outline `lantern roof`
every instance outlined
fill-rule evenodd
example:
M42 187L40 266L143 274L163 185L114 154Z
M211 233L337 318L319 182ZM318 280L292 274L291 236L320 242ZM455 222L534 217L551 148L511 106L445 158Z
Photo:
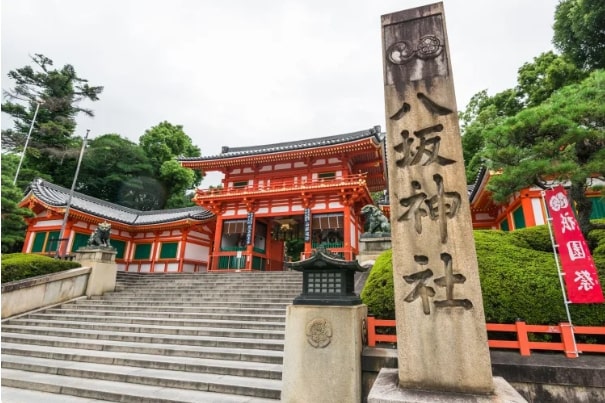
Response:
M357 260L350 261L341 259L340 257L328 251L322 246L320 246L314 250L310 258L294 262L287 263L288 267L294 270L305 272L311 270L332 270L337 269L355 272L364 272L368 270L368 267L361 266Z

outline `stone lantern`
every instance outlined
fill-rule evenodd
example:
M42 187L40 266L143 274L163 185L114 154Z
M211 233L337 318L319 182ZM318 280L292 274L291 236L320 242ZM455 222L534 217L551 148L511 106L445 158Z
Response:
M293 300L293 305L339 305L348 306L362 304L361 299L354 292L355 281L354 277L356 272L363 272L369 269L363 267L356 261L348 261L340 259L337 255L331 253L323 247L318 247L309 259L288 263L289 268L303 272L303 289L301 294Z
M289 267L303 273L303 291L287 308L281 402L286 403L313 402L335 402L360 403L362 399L361 384L362 380L361 355L365 333L365 322L368 309L354 292L354 273L367 270L359 265L358 261L346 261L322 248L318 248L309 259L297 262L289 263Z

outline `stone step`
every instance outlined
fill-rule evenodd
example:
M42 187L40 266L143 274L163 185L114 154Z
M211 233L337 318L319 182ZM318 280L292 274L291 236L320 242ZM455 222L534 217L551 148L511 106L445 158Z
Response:
M118 333L109 331L44 327L46 326L39 326L33 327L8 325L3 327L3 340L7 333L16 333L38 335L44 335L88 339L98 339L133 342L154 343L173 344L199 346L211 346L233 348L243 348L277 350L283 350L283 339L264 339L197 336L151 333L127 332L122 332Z
M115 364L104 364L47 359L44 358L2 355L2 368L33 372L89 379L98 379L164 387L194 390L206 390L221 393L235 393L241 395L276 399L280 397L281 385L281 380L267 379L196 372L192 370L165 369L134 367Z
M174 311L197 311L204 309L214 311L218 311L226 309L257 309L268 312L285 312L286 306L291 304L265 303L252 303L224 302L222 306L217 306L215 301L212 303L190 303L186 305L176 303L172 304L170 301L152 304L140 302L142 303L132 302L126 305L118 301L104 300L93 300L79 299L64 305L63 303L62 307L68 307L76 309L80 307L87 309L97 307L111 307L111 309L124 309L128 308L135 309L167 310Z
M162 311L151 307L147 310L129 310L127 305L122 309L115 309L115 307L110 310L93 304L89 310L81 306L77 309L68 305L64 305L60 308L54 308L46 310L41 314L60 315L123 316L141 316L147 318L171 318L184 320L189 319L210 319L219 321L223 320L249 322L261 321L264 323L276 323L284 322L285 318L284 311L280 309L268 312L265 310L233 308L221 311L217 308L204 308L192 309L187 312Z
M219 297L178 297L170 298L166 297L162 298L155 298L151 296L130 297L128 296L120 297L103 298L104 303L113 304L163 304L163 303L191 305L193 306L200 305L205 305L211 303L215 303ZM222 299L226 303L233 302L242 305L257 303L272 303L277 304L280 309L284 309L287 305L291 304L294 298L273 298L269 297L249 298L238 298L236 295Z
M216 307L196 306L190 306L174 305L170 306L162 305L154 307L149 305L145 306L119 305L104 304L103 302L95 303L88 302L78 303L73 304L68 306L77 311L81 310L84 311L95 310L102 311L113 310L117 312L130 312L135 311L140 313L153 312L157 310L166 311L171 311L172 314L199 315L205 318L211 318L227 320L248 320L277 321L281 322L285 320L286 306L282 309L238 309L221 309ZM268 312L263 315L262 312Z
M212 328L192 327L161 325L150 325L131 323L123 323L119 322L107 323L100 322L95 323L76 321L67 321L55 320L51 321L43 320L37 320L24 318L14 320L2 327L9 331L17 327L26 327L35 328L39 327L50 328L69 329L73 331L80 330L100 331L124 333L146 333L191 336L200 336L230 338L271 339L284 340L284 330L231 329L227 328Z
M216 316L211 318L200 318L201 314L194 318L178 318L163 316L143 316L136 312L108 312L104 315L98 315L96 311L86 311L73 313L61 312L49 312L47 313L41 313L31 314L24 318L9 321L8 324L31 324L27 321L35 320L58 321L66 320L71 321L104 322L115 322L158 326L207 327L238 329L271 330L284 330L285 324L283 321L261 322L262 318L258 316L253 320L247 320L217 319Z
M215 281L208 281L204 279L184 281L172 281L168 280L164 287L158 284L157 280L141 281L143 280L123 281L118 278L115 283L118 285L128 285L129 287L136 288L140 286L144 286L157 289L162 288L176 289L187 288L189 289L197 287L204 289L220 288L237 289L248 289L253 290L259 287L268 288L263 286L270 282L271 287L268 289L295 289L300 287L302 278L291 281L284 281L268 279L260 279L256 281L252 279L246 279L242 281L234 280L227 280L219 282Z
M4 321L2 325L2 384L13 401L61 401L79 403L87 399L132 402L275 402L280 398L286 308L301 291L303 278L300 273L268 273L154 274L118 273L116 290L102 296L79 300ZM32 396L32 400L20 397L15 388L27 389L22 396Z
M123 366L202 373L269 379L281 379L282 365L278 364L243 361L213 359L186 357L178 357L138 353L114 352L43 346L22 346L11 343L2 343L2 368L24 369L17 366L13 361L20 363L29 362L27 358L40 358L50 360L54 360Z
M4 346L13 346L24 345L23 348L32 350L52 348L67 348L83 350L95 350L108 352L149 354L179 357L184 357L256 362L264 363L279 364L283 363L283 350L276 350L241 348L234 348L214 346L201 346L181 344L175 344L155 342L151 343L141 342L131 342L116 340L75 338L44 335L35 335L19 333L3 333L2 337L4 350Z
M107 400L100 400L89 398L64 395L60 394L43 392L10 387L6 386L2 386L1 395L3 403L29 403L33 402L56 403L107 403Z
M164 299L172 299L195 298L203 297L204 298L222 298L228 295L232 298L238 297L243 299L270 298L287 299L291 300L300 294L300 289L295 292L285 292L271 291L263 292L258 290L253 292L244 292L240 290L226 291L228 290L212 290L206 291L194 290L190 291L184 290L160 290L156 291L144 289L133 290L118 292L110 292L105 294L103 299L124 298L135 298L143 296L147 298Z
M39 373L10 369L3 369L2 374L2 385L6 386L82 397L86 397L117 402L126 402L139 403L143 401L158 403L198 403L202 402L223 403L264 403L275 402L279 397L273 399L263 398L252 399L249 395L239 396L232 393L237 389L234 385L230 390L226 387L219 388L232 391L221 393L210 384L203 390L189 390L171 387L165 387L157 384L147 385L116 381L93 379L87 379L44 373ZM272 390L273 395L277 395L280 390ZM263 381L275 384L279 381Z
M218 297L208 297L198 296L200 297L173 298L166 296L161 299L145 297L133 298L123 297L125 298L115 297L102 299L105 303L112 304L129 303L144 304L164 302L177 303L184 303L194 305L202 305L212 303L216 303ZM280 307L283 307L293 302L291 298L273 298L269 297L265 298L261 297L251 298L243 298L235 296L231 297L219 297L226 304L236 304L242 306L258 303L272 303Z

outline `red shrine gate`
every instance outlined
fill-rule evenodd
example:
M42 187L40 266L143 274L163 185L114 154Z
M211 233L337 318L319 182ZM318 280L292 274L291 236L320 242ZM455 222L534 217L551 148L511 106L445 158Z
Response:
M362 228L359 211L364 205L372 203L370 192L385 190L382 135L378 126L369 130L334 136L260 146L230 148L224 146L221 155L181 159L182 166L207 172L218 171L225 175L220 189L198 190L195 197L196 203L214 213L217 217L214 244L210 259L209 270L283 270L285 260L310 254L311 250L321 244L346 259L354 259L358 252L358 241ZM285 245L292 245L294 250L287 251ZM295 251L298 244L301 252Z

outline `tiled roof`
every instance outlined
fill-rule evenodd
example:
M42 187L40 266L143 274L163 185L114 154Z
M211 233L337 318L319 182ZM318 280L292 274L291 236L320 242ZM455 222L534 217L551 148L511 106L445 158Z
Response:
M204 221L213 218L213 214L209 211L199 206L177 209L142 211L129 208L95 198L76 192L74 192L71 202L70 208L76 210L90 214L98 217L131 225L148 225L169 222L186 219L190 219ZM36 179L29 185L29 191L26 198L33 194L42 202L52 206L63 207L67 205L70 190L40 179Z
M193 157L182 157L178 159L181 161L198 161L220 159L248 156L271 153L306 149L346 143L368 138L375 137L377 143L381 142L381 130L380 126L374 126L373 128L366 130L350 133L310 139L262 145L239 147L231 147L223 146L220 154L211 156Z
M467 188L468 193L470 202L472 203L477 195L477 193L479 190L482 181L484 177L487 172L487 168L483 165L478 172L475 179L474 183L468 185Z

